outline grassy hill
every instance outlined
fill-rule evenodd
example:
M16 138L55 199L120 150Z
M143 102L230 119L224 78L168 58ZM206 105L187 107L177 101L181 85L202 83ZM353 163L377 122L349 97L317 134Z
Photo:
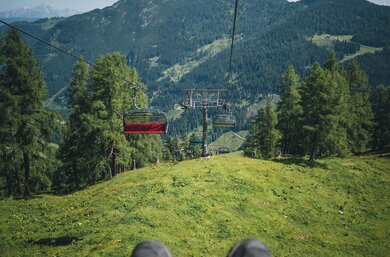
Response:
M230 149L232 151L236 151L243 145L245 141L243 138L246 138L248 131L239 131L237 134L230 131L221 135L218 139L213 142L209 144L209 148L212 149L217 149L220 147L226 147Z
M128 256L136 243L151 238L165 242L175 256L225 256L232 244L241 238L254 237L264 240L275 256L384 256L390 252L389 238L390 224L390 156L369 156L322 160L312 165L303 160L282 160L268 161L249 159L236 154L216 156L209 160L198 159L177 164L164 164L121 174L111 180L90 187L82 191L63 196L39 195L30 200L1 200L0 205L0 256Z

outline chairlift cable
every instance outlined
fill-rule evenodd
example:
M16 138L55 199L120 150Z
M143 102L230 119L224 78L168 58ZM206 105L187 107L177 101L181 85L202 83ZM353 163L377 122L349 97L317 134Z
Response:
M0 22L7 26L12 28L34 39L59 51L79 61L81 61L95 68L97 68L98 67L94 64L88 61L69 52L59 47L54 45L49 42L42 39L30 33L19 28L4 21L0 19ZM134 82L131 82L122 77L115 74L112 75L132 85L134 85ZM138 90L142 88L138 86L131 86L131 88Z
M166 114L162 112L152 112L149 110L142 110L137 106L135 102L136 96L136 92L142 88L138 86L133 82L127 80L121 76L114 74L111 75L131 85L130 86L130 89L134 90L133 103L136 109L138 115L134 116L148 116L151 120L151 118L158 119L158 121L152 121L148 123L138 123L140 124L129 122L124 124L125 134L163 134L167 133L168 126L167 123ZM79 61L81 61L95 68L99 67L98 66L65 50L50 43L17 27L14 26L0 19L0 22L22 33L31 37L36 40L57 50ZM131 118L131 115L125 114L124 118Z
M229 114L230 110L229 105L225 103L224 105L225 113L226 114L220 114L216 116L213 123L215 127L234 127L236 124L236 119L233 115ZM229 58L228 67L228 73L226 87L231 82L232 76L232 60L234 47L234 43L236 27L237 14L238 6L238 0L235 0L234 14L233 17L233 25L231 38L231 42Z
M229 59L228 78L227 83L229 83L231 79L232 73L232 59L234 46L234 42L236 26L236 22L238 6L238 0L236 0L235 3L234 13L233 24L232 32L231 43Z
M129 207L128 208L124 207L125 211L125 213L118 222L117 222L110 227L108 232L96 243L97 246L101 245L104 241L108 239L108 238L115 230L118 226L119 225L123 223L128 216L128 215L133 213L144 201L146 197L150 195L156 188L159 183L167 176L170 170L168 168L167 171L149 187L150 189L140 196L136 202ZM91 252L94 252L98 250L97 248L92 248Z

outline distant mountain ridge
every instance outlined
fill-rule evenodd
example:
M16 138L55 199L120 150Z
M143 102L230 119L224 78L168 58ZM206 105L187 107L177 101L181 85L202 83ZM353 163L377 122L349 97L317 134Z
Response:
M81 12L74 9L70 9L68 8L60 10L56 9L50 5L46 5L42 3L42 4L32 7L26 7L14 9L6 11L0 12L0 16L1 18L12 19L17 19L22 20L22 18L35 19L45 18L58 17L68 17L76 14L80 14Z

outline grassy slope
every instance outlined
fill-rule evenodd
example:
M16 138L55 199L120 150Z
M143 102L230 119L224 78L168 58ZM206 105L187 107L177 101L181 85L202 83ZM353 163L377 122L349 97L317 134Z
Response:
M223 134L216 140L210 144L209 143L209 148L213 148L217 149L220 147L226 147L230 149L232 151L236 151L242 146L245 141L241 138L237 137L236 135L229 131L229 132ZM242 137L246 138L248 131L239 131L237 134Z
M355 53L350 55L346 55L340 62L342 63L343 62L348 61L362 55L369 54L374 54L374 53L383 51L383 48L379 48L362 45L361 44L360 50Z
M315 44L319 46L327 47L331 48L336 40L350 42L353 37L352 35L335 35L325 34L317 35L317 34L310 38L311 37L307 38L312 41Z
M333 48L334 43L336 40L350 42L353 36L351 35L338 35L323 34L319 35L315 35L311 37L306 38L318 46L326 47L329 48ZM361 45L359 51L356 52L356 53L344 56L344 58L339 62L342 63L348 61L362 55L368 54L372 54L379 51L383 51L383 47L378 48L369 46Z
M163 72L163 76L156 81L160 81L169 78L175 83L179 81L185 75L191 72L195 68L224 50L228 48L230 42L228 38L222 38L215 41L198 49L197 50L193 57L189 58L182 62L174 65L174 66L164 71Z
M41 195L31 200L4 200L0 202L0 256L128 256L136 243L142 240L151 238L163 241L171 249L175 256L224 256L235 241L247 237L262 238L276 256L384 256L390 252L389 238L390 224L390 157L353 157L342 160L338 159L321 160L311 168L307 162L300 160L263 161L245 158L237 154L215 156L209 160L193 160L176 164L164 164L121 174L112 180L95 185L74 194L63 196ZM78 239L72 244L61 246L46 246L55 242L51 239L73 237Z

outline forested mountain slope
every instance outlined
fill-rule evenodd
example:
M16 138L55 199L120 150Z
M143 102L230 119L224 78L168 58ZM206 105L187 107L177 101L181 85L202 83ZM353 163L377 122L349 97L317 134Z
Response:
M93 61L101 54L118 51L127 56L129 65L136 68L144 83L148 86L152 104L166 111L170 110L184 95L181 90L184 87L221 87L226 84L227 64L232 23L233 1L223 0L210 1L202 0L172 0L168 1L148 0L121 0L112 6L63 19L42 20L32 23L21 23L17 25L72 53ZM237 37L233 60L234 82L230 87L229 100L235 104L234 112L241 117L245 117L245 108L261 100L263 93L277 92L281 75L291 63L302 77L315 61L324 62L329 50L333 48L341 59L344 55L356 53L362 45L380 48L375 54L367 54L357 57L364 70L368 73L372 86L382 83L389 84L390 54L390 7L379 6L363 0L306 0L294 3L290 3L284 0L249 0L239 2L237 22ZM63 101L66 90L59 91L69 83L69 74L74 60L39 43L31 41L45 73L50 95L60 92L54 100L59 104ZM326 34L332 36L345 35L349 36L349 41L334 40L331 45L319 45L312 42L311 38L316 34ZM185 114L183 118L174 123L177 132L193 128L197 125L191 120L191 114ZM238 130L245 126L245 120L239 122Z

